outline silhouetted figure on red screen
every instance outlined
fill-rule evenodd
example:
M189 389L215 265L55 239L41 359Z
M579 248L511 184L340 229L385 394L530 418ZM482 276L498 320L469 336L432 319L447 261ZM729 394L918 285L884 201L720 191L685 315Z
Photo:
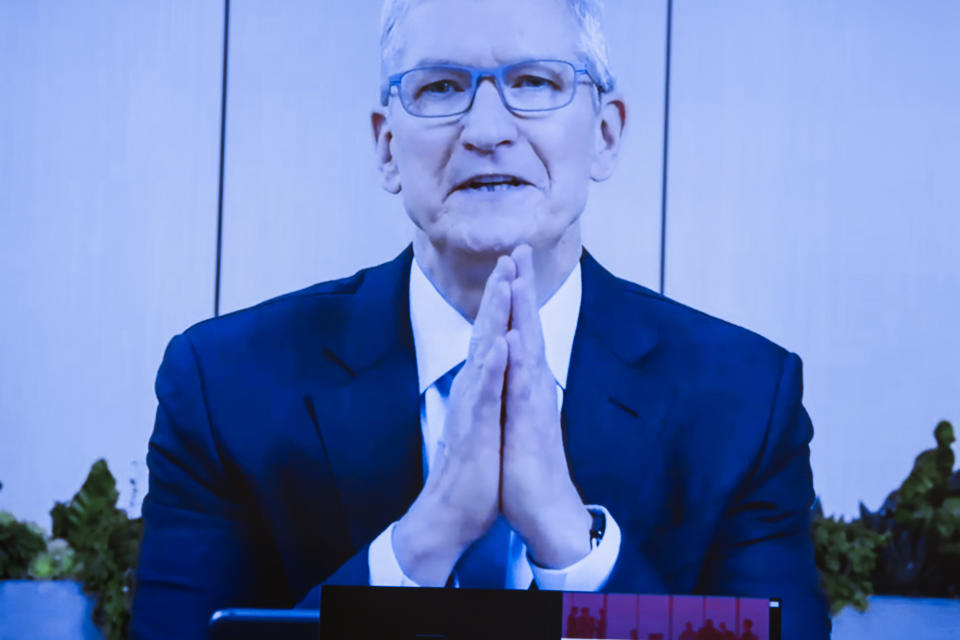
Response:
M593 637L602 639L607 637L607 624L606 609L602 607L599 611L599 618L596 623L595 628L595 633Z
M736 640L735 633L731 630L727 629L724 622L720 622L718 630L719 634L718 637L722 640Z
M705 619L705 625L698 630L697 635L697 640L719 640L720 636L718 631L714 626L712 619Z
M684 631L680 635L678 640L697 640L697 635L692 626L692 622L686 622Z
M574 637L581 638L594 638L595 624L595 619L591 616L587 607L582 607L581 612L577 619L576 629L577 633Z
M743 623L744 627L744 631L741 636L739 640L759 640L757 635L752 632L753 621L749 619L744 619Z
M572 607L566 621L566 637L572 638L579 637L577 633L577 615L578 607Z

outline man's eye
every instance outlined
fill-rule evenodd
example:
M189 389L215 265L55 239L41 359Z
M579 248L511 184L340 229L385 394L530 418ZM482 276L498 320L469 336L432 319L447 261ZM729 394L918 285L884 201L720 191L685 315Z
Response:
M515 79L513 83L513 88L553 89L559 89L557 84L542 76L524 75Z
M418 90L417 95L420 96L425 94L429 94L435 96L439 96L448 95L457 92L462 92L463 90L458 84L450 80L439 80L427 84L423 86Z

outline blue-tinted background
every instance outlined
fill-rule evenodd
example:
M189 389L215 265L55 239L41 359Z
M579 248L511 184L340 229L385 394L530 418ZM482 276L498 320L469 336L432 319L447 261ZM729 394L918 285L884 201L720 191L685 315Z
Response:
M960 4L947 0L779 0L675 1L672 15L669 106L666 110L667 0L608 0L607 29L614 65L630 111L622 163L614 178L594 189L584 220L586 246L614 272L657 289L662 275L668 295L766 335L804 357L807 405L816 427L812 459L817 490L827 511L853 515L861 498L873 509L904 478L940 418L960 419L960 259L960 81ZM216 299L224 1L2 0L0 8L0 431L0 507L48 527L52 501L70 498L96 458L106 456L122 487L121 504L137 514L146 487L143 461L156 407L151 385L166 342L173 334L213 313ZM378 188L367 115L377 98L379 1L233 0L230 8L219 303L221 313L390 258L409 241L409 225L399 201ZM661 186L666 169L665 251L661 251ZM665 115L669 124L664 164Z

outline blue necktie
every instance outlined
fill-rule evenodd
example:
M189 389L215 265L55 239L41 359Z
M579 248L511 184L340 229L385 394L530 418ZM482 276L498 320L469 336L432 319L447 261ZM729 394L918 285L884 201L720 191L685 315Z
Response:
M502 516L498 516L494 523L486 534L472 544L463 554L455 566L454 572L461 588L473 588L502 589L506 586L507 569L510 535L511 529ZM461 362L436 381L436 387L446 406L449 399L450 389L453 379L465 363Z

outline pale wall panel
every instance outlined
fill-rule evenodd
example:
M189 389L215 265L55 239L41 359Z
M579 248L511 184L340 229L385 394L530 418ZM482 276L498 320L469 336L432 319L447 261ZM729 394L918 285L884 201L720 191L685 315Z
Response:
M932 430L939 419L950 418L960 427L960 333L956 329L960 308L960 180L960 85L956 77L960 54L960 5L946 0L819 2L741 0L734 2L675 2L667 237L666 293L761 333L802 355L805 362L806 402L814 421L813 463L816 487L828 512L855 513L860 498L873 509L908 473L917 452L932 445Z
M382 192L375 166L369 115L378 100L379 0L324 4L308 0L274 3L238 0L231 3L230 59L223 249L222 310L229 311L317 281L350 274L357 269L392 258L411 239L411 228L399 197ZM623 276L656 286L659 278L660 182L665 26L665 1L608 1L608 29L612 58L630 109L626 142L619 171L611 180L595 187L584 221L585 241L603 263Z
M0 507L49 527L48 512L55 499L66 500L79 488L92 462L105 456L122 487L121 506L131 505L130 478L141 483L132 507L135 514L146 489L144 459L156 405L152 385L166 343L173 334L212 313L213 301L223 4L219 2L0 2L0 269L0 482Z

